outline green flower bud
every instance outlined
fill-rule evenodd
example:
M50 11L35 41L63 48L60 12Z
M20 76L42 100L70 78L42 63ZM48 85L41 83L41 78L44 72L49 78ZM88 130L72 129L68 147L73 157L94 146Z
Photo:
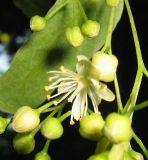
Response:
M35 160L51 160L51 157L49 156L47 152L42 151L38 153L37 153L35 157Z
M63 133L63 127L58 119L53 117L48 118L46 121L45 121L41 127L41 132L43 135L44 136L47 138L52 140L57 139L61 137Z
M119 143L127 141L130 141L131 137L132 139L132 134L131 121L128 116L121 115L117 113L112 113L108 115L105 122L104 131L105 136L112 142L115 143Z
M112 6L110 7L114 7L118 5L120 0L106 0L107 5Z
M107 82L113 81L115 77L116 71L118 64L118 60L114 55L110 55L100 52L98 52L94 54L92 58L92 65L94 66L94 70L92 67L91 73L93 77L99 80L101 80Z
M12 127L15 131L20 133L24 132L28 132L31 131L37 127L40 122L39 114L36 110L31 108L32 107L24 106L20 108L19 108L17 112L14 115L12 123Z
M105 122L104 121L100 113L93 113L93 114L82 117L81 121L80 122L80 126L79 131L81 136L87 139L94 140L98 140L98 139L102 134L102 130Z
M36 15L37 16L33 16L30 21L30 27L32 31L40 31L44 29L46 25L46 19L43 17Z
M107 151L105 152L104 152L100 154L92 155L91 158L90 156L88 160L108 160L108 156L109 152Z
M142 154L133 150L131 150L130 149L129 154L134 160L144 160L144 158Z
M35 147L35 143L34 136L33 136L30 134L18 134L18 136L17 134L13 140L13 146L16 151L21 154L27 154L31 153L34 149Z
M100 25L97 21L87 20L89 21L85 21L87 22L83 24L81 30L83 34L89 37L93 37L97 36L100 30Z
M8 124L10 121L10 120L6 118L0 117L0 134L4 133Z
M66 32L66 36L68 41L72 46L77 47L81 45L84 39L84 38L81 32L79 27L77 26L75 26L71 28L67 28Z

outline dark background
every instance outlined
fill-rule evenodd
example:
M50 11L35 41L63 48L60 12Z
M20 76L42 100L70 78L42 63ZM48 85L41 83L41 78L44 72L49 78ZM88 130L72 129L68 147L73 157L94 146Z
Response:
M113 35L113 50L119 59L118 77L120 85L121 93L123 97L123 102L125 102L130 93L136 72L136 60L133 40L127 15L125 9L121 20ZM95 143L90 141L86 141L79 136L78 129L77 125L73 126L69 126L68 121L64 123L65 131L64 136L59 140L53 142L49 148L49 152L53 160L59 160L63 159L67 160L69 159L86 160L89 155L93 154L95 147ZM25 31L29 28L29 19L17 8L15 6L11 0L0 0L0 31L6 32L11 34L14 40L17 35L23 36ZM130 0L131 5L133 12L137 28L141 46L143 57L145 64L148 69L148 57L147 59L148 41L147 39L148 35L148 17L147 19L148 12L147 5L148 7L148 2L144 0ZM26 156L21 156L16 153L12 147L12 139L15 134L11 132L7 132L5 135L1 135L0 142L0 159L10 160L32 160L36 152L40 151L44 144L44 139L39 135L37 136L36 141L37 142L35 151L31 154ZM147 148L148 146L148 140L147 136L148 126L148 108L142 110L135 113L133 120L133 127L135 131L144 143ZM148 81L144 76L142 83L138 99L138 103L147 99L148 99ZM103 102L100 107L100 109L104 116L109 112L115 110L115 102L112 107L112 108ZM13 55L19 46L12 40L11 44L9 47L9 53ZM141 152L141 151L137 144L132 140L132 144L134 149Z

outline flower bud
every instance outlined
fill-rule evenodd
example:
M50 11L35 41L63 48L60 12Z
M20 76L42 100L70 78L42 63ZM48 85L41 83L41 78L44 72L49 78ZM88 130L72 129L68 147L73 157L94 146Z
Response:
M10 120L6 118L0 117L0 134L4 133L8 124Z
M35 157L35 160L51 160L51 157L49 156L47 152L42 151L38 153L37 153Z
M100 25L97 21L87 20L89 21L85 21L87 22L83 24L81 30L83 34L89 37L93 37L97 36L100 30Z
M33 16L30 21L30 27L32 31L40 31L44 29L46 25L46 19L43 17L36 15L37 16Z
M131 149L129 152L129 155L135 160L144 160L144 158L142 154Z
M24 132L28 132L31 131L37 127L40 122L39 114L36 110L31 108L32 107L24 106L20 108L19 108L17 112L14 115L12 123L12 127L16 132L20 132L20 133Z
M114 7L118 5L120 0L106 0L107 5L112 6L110 7Z
M108 160L108 156L109 152L107 151L105 152L103 152L99 154L93 155L91 157L90 156L88 160Z
M117 113L112 113L108 115L106 119L104 129L103 128L105 136L112 142L115 143L119 143L127 141L130 141L131 137L132 139L132 134L131 121L128 116L121 115Z
M34 149L35 147L35 143L34 136L33 136L30 134L18 134L18 136L17 134L13 140L13 146L16 151L21 154L27 154L31 153Z
M94 77L95 78L99 80L101 80L107 82L113 81L115 77L116 71L118 65L118 61L116 57L114 55L110 55L100 52L98 52L94 54L92 58L92 64L94 67L94 71L93 68L91 72Z
M68 41L72 46L77 47L81 45L84 39L84 38L81 32L79 27L77 26L75 26L71 28L67 28L66 32L66 36Z
M105 122L104 121L100 113L93 113L93 114L82 117L81 121L80 122L80 126L79 131L81 136L87 139L95 140L99 140L98 139L102 134L102 130Z
M61 137L63 133L63 127L58 119L53 117L51 117L46 120L45 121L41 127L41 132L43 135L44 136L47 138L52 140L57 139Z

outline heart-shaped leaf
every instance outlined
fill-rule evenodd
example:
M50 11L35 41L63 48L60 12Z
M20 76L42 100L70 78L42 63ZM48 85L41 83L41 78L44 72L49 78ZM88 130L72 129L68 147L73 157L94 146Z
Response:
M42 31L33 33L26 43L19 49L12 63L10 68L0 79L0 110L10 113L14 112L20 107L26 105L30 106L34 108L40 105L46 98L46 94L44 90L44 86L48 84L47 78L47 71L54 69L58 69L62 64L66 67L71 69L75 69L76 57L77 55L81 54L85 55L90 58L92 54L102 47L104 43L106 38L111 8L106 5L105 0L95 0L97 1L81 0L82 4L86 11L88 15L89 19L94 19L100 21L101 28L99 36L92 38L85 38L84 43L79 47L75 48L71 46L66 40L65 31L68 26L73 26L76 21L80 24L84 23L82 13L78 5L77 1L70 0L68 4L48 20L46 28ZM115 25L116 25L120 18L122 13L123 8L123 4L122 0L116 10ZM58 0L48 13L47 16L53 13L65 0Z

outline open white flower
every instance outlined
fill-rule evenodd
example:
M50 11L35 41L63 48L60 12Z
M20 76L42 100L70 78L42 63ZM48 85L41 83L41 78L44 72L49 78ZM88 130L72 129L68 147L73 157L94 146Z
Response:
M69 122L72 124L74 123L73 119L78 120L87 114L88 104L88 102L89 98L93 106L94 110L95 113L99 112L98 107L98 106L101 101L101 99L103 99L107 101L113 101L115 97L111 90L109 90L105 84L91 77L89 73L89 68L90 70L91 65L90 61L84 56L78 56L78 62L76 66L76 72L74 72L65 68L63 67L65 66L61 66L59 71L49 71L49 81L51 82L48 87L47 85L45 88L48 92L48 90L57 90L57 93L56 93L52 95L48 95L49 100L56 97L61 96L63 96L55 103L57 104L61 103L63 100L68 99L68 102L74 103L72 105L71 121Z

